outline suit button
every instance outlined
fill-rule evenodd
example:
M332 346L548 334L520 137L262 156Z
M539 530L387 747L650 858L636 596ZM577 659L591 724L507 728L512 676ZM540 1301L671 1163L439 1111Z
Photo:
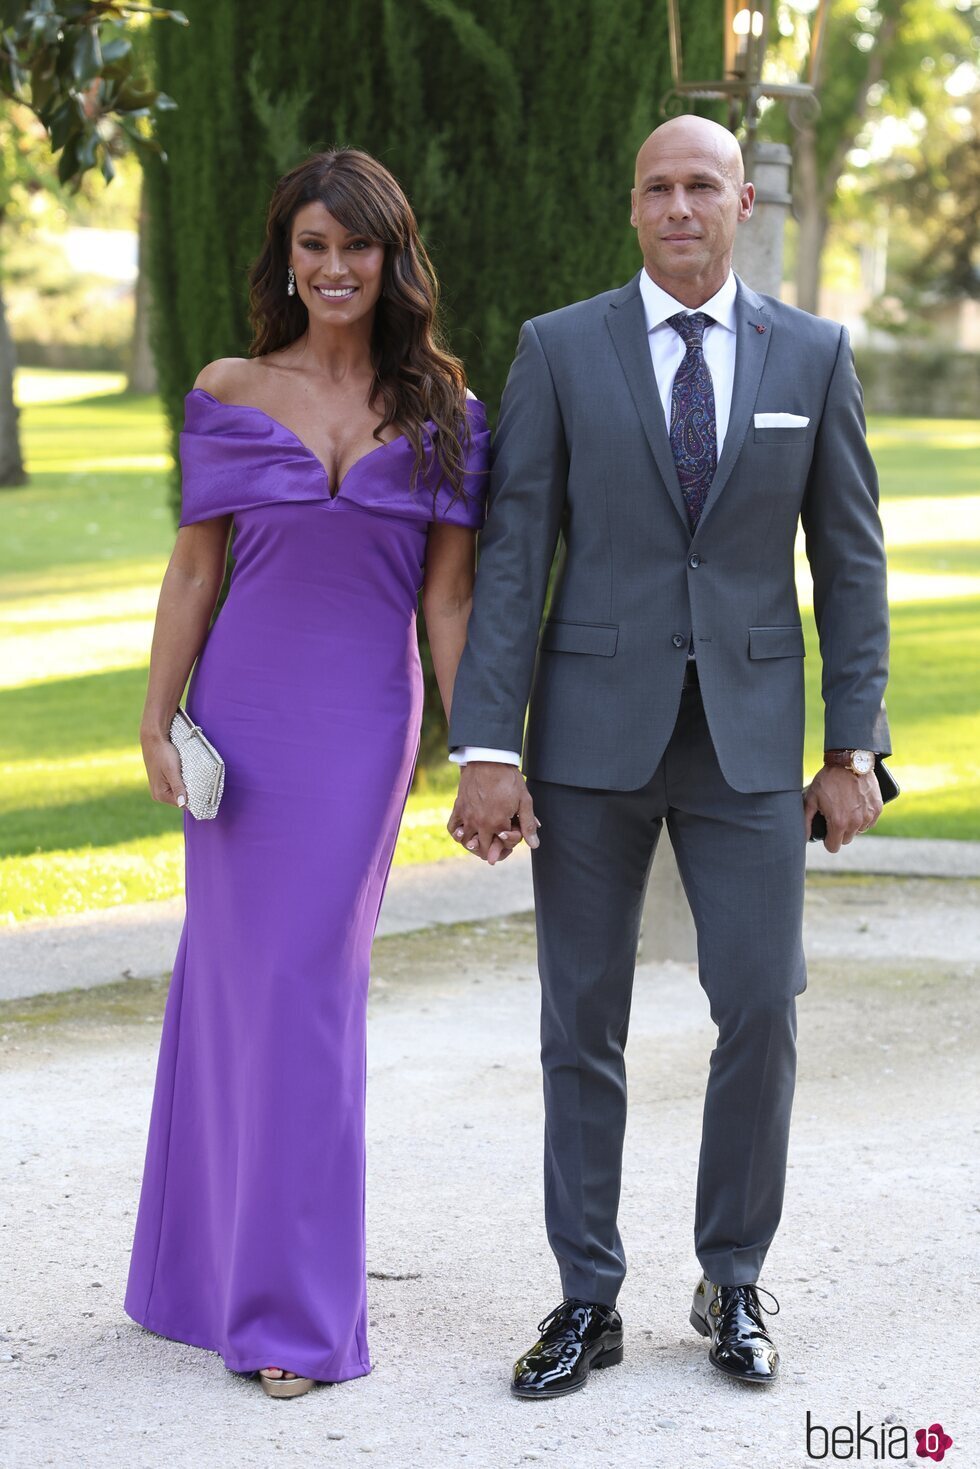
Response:
M685 646L687 640L680 634L673 635L671 640L674 647L679 649Z
M689 558L689 566L693 569L697 569L701 563L701 559L698 553L694 553Z

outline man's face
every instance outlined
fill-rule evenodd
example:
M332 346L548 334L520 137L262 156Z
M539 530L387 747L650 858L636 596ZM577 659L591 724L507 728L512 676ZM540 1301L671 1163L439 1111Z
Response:
M636 185L632 192L631 223L636 227L647 271L658 281L718 280L719 287L728 273L737 224L751 215L754 192L751 185L741 183L736 165L724 149L679 127L650 137L638 157Z

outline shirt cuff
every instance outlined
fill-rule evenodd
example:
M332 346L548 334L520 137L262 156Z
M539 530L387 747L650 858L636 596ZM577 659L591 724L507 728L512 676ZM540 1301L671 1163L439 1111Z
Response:
M520 768L520 754L510 751L490 748L467 746L460 746L450 752L449 757L450 762L463 766L470 762L477 761L484 761L496 763L511 764Z

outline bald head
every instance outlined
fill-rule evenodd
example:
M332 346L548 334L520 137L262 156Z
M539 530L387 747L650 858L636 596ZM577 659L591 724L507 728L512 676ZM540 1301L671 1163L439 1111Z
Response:
M708 119L692 114L685 114L667 120L652 132L641 146L636 159L635 180L638 186L642 177L656 167L660 162L681 157L699 156L731 179L737 189L744 182L744 168L741 151L734 135L722 126Z
M754 194L752 185L745 182L741 152L733 135L720 125L698 116L686 115L668 120L647 137L637 156L631 220L637 232L647 274L677 300L695 309L719 290L730 272L736 227L751 216Z

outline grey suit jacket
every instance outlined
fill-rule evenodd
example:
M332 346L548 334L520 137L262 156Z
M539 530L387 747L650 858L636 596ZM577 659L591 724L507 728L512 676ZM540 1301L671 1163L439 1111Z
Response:
M797 789L802 783L804 641L794 578L794 542L801 517L813 579L823 672L826 747L890 749L882 696L887 678L888 615L876 472L866 444L862 398L845 329L738 286L735 377L729 427L701 521L691 537L653 370L638 275L626 287L525 322L503 398L493 449L488 518L482 536L472 615L454 690L449 743L521 749L530 696L524 772L539 779L594 788L638 789L654 774L675 723L692 634L706 715L723 774L733 788L745 792ZM754 414L784 411L810 418L806 429L754 427ZM560 563L552 607L538 644L549 571L560 539Z

